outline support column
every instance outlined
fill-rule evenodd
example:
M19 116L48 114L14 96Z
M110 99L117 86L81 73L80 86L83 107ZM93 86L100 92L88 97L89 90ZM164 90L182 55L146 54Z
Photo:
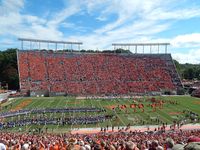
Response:
M40 41L39 43L39 51L40 49Z
M80 44L78 44L78 48L80 52Z
M21 42L21 48L23 51L23 39Z
M56 52L57 50L57 42L55 46L56 46Z
M137 52L137 44L136 46L136 54Z
M143 46L143 55L144 53L144 44Z
M152 52L152 45L150 45L150 55Z

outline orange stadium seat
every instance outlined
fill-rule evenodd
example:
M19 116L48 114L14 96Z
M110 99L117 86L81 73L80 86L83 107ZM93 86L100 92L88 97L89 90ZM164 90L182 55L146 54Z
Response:
M180 81L172 60L171 55L167 54L117 54L113 54L95 53L91 54L85 53L68 53L41 51L18 51L20 79L21 90L27 93L27 92L45 90L51 93L57 93L61 92L70 95L122 95L137 94L157 92L161 92L164 90L171 90L173 91L181 85Z

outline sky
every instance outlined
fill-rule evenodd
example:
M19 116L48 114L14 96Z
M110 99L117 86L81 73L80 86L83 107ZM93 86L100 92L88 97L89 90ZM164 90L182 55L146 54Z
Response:
M96 50L113 49L112 43L131 43L168 42L171 44L169 48L168 52L172 54L172 57L182 63L200 63L200 0L0 0L0 49L4 50L8 48L21 48L20 43L17 39L20 37L38 39L83 42L81 49L92 49ZM134 47L130 50L134 52ZM154 49L156 54L156 46Z

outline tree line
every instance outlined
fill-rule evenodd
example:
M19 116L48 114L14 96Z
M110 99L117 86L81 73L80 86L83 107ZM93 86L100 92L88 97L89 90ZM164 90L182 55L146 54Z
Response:
M16 53L17 49L8 49L4 51L0 51L0 82L3 87L12 90L18 90L19 88L19 78L17 64L17 57ZM184 64L180 64L178 61L174 60L177 70L181 78L181 79L194 80L200 80L200 64L190 64L188 63ZM130 53L130 51L126 51L120 49L115 51L117 52L115 53ZM104 52L107 53L112 53L105 50ZM89 51L84 51L87 52L91 52Z
M190 64L188 63L184 64L180 64L178 61L174 60L175 65L179 74L181 78L181 79L192 80L200 80L200 64Z
M19 81L17 65L17 61L16 50L18 49L8 49L5 51L0 51L0 81L2 86L9 89L15 90L19 89Z

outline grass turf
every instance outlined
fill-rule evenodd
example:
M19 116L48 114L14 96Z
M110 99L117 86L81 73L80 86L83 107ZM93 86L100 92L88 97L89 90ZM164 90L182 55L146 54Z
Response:
M193 111L200 116L200 99L188 96L163 96L155 98L160 99L166 101L173 100L178 102L178 104L173 104L165 103L163 109L159 109L155 112L153 112L151 107L148 107L149 101L145 101L148 97L141 98L140 101L144 104L145 108L144 114L139 108L135 113L133 109L128 106L133 103L133 99L109 99L105 100L101 99L91 99L79 100L73 97L43 97L39 98L33 97L16 99L12 100L12 103L3 104L2 107L1 112L9 111L18 108L24 109L45 108L53 108L76 107L92 107L90 106L106 109L106 112L101 112L101 114L115 114L116 118L112 120L108 120L102 123L97 124L85 125L64 125L66 126L58 125L50 125L42 126L30 125L22 128L22 130L27 131L31 129L39 127L45 130L47 127L49 132L65 132L71 129L78 128L100 127L113 126L111 125L118 126L126 126L127 124L134 125L141 125L160 124L154 120L159 117L160 123L166 123L171 124L174 120L184 118L185 114L183 114L184 109L185 110ZM58 117L62 115L67 116L81 116L94 115L98 115L97 112L89 113L80 113L58 114L47 114L47 116L52 117ZM116 110L116 113L108 107L113 106L117 106L119 105L127 105L127 112L123 110ZM12 131L18 131L19 127L8 129ZM32 114L27 117L33 117L37 114ZM7 119L9 120L18 118L17 117L12 118ZM25 116L20 116L23 117Z

